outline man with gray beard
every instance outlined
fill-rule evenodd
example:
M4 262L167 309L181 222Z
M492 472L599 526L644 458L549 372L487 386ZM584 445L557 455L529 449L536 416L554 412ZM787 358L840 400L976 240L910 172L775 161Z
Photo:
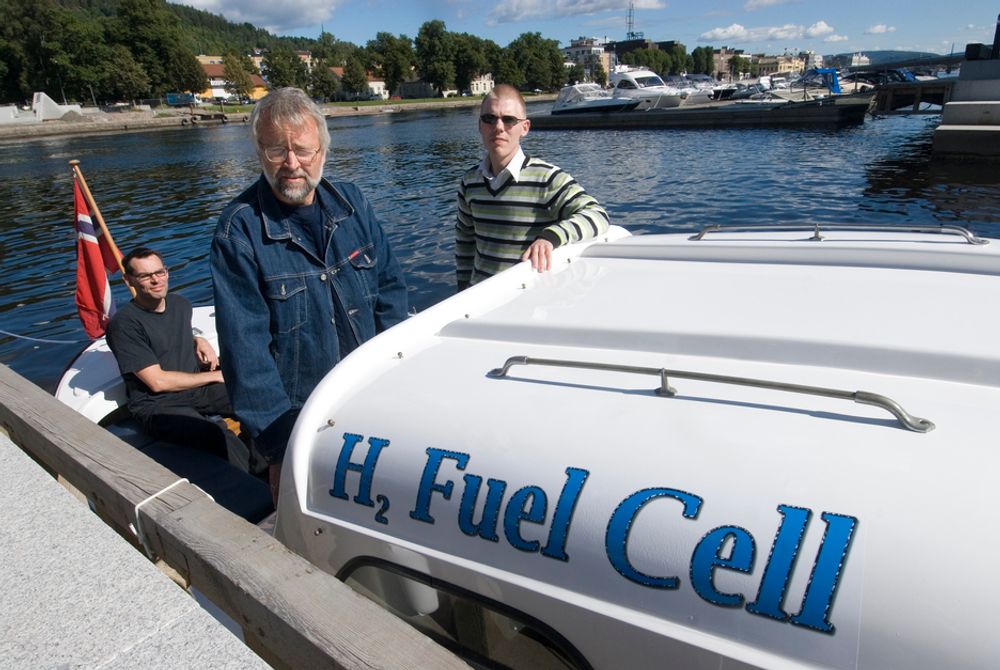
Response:
M211 263L222 367L234 410L270 467L271 488L275 497L283 454L297 414L314 387L338 361L368 339L407 317L407 294L401 270L369 202L354 184L324 180L323 171L330 139L324 116L314 102L299 88L282 88L273 91L256 105L250 120L251 132L263 173L257 182L230 203L221 214L212 244Z

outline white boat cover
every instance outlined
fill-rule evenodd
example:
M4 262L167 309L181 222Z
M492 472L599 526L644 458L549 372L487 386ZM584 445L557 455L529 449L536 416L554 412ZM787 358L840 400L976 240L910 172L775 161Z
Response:
M276 533L291 547L333 574L361 559L374 559L490 599L551 627L594 668L996 668L1000 645L991 613L1000 591L991 561L1000 550L994 515L1000 504L998 439L992 427L1000 399L1000 242L976 244L959 235L908 231L824 230L817 241L812 230L717 231L695 241L684 235L623 237L613 228L607 241L559 249L557 269L539 275L523 264L437 305L365 344L328 375L301 413L285 463ZM491 376L509 357L543 359ZM666 376L675 396L660 395L662 368Z

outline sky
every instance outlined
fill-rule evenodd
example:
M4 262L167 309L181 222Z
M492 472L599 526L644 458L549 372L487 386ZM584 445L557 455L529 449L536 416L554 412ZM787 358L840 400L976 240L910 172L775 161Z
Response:
M967 42L993 43L999 5L993 0L783 0L634 0L633 30L655 41L677 40L690 51L699 46L727 47L772 55L810 50L822 55L880 50L924 51L942 54L963 53ZM524 32L537 32L566 46L578 36L625 40L629 1L602 0L408 0L182 0L185 4L221 15L234 22L247 22L280 35L317 37L322 29L340 39L363 46L380 31L415 38L422 23L439 18L450 32L464 32L491 39L504 47Z

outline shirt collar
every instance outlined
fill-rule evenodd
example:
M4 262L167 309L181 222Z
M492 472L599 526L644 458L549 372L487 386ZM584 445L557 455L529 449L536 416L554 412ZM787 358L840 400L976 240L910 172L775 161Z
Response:
M492 182L498 180L505 172L509 174L512 180L516 183L519 179L520 172L526 157L520 146L515 154L504 169L497 175L492 175L488 154L482 161L479 168L484 177Z

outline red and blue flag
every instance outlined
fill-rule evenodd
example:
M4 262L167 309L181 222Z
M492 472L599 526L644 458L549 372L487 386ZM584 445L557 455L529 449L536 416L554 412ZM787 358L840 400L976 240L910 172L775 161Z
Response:
M90 210L82 193L78 182L74 179L75 223L77 242L77 281L76 302L81 321L88 336L95 339L102 336L114 310L114 302L108 277L109 271L112 275L118 268L118 263L109 243L99 229L95 229Z

